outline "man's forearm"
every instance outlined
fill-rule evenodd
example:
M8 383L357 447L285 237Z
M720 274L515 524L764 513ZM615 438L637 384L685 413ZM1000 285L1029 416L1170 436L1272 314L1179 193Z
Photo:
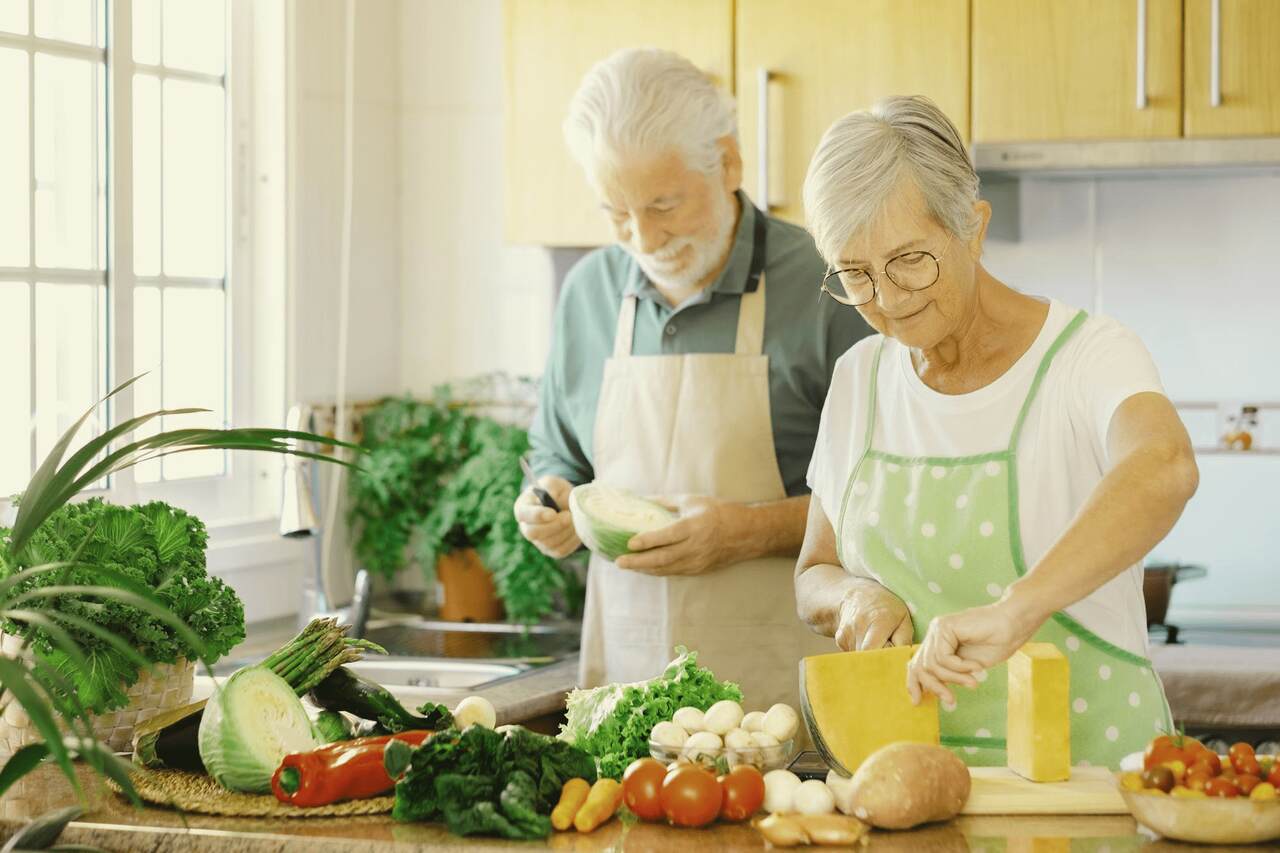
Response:
M735 517L734 539L736 544L736 553L734 562L762 557L797 555L803 540L810 499L807 495L776 501L738 505Z

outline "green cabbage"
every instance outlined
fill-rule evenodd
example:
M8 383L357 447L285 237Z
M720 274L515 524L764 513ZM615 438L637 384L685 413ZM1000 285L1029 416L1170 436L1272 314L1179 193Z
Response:
M272 775L286 755L310 751L322 745L313 732L310 720L301 702L288 682L265 667L256 666L239 669L210 698L203 712L198 737L200 757L210 776L228 790L253 793L269 793Z
M629 553L628 542L636 534L662 528L677 520L677 516L658 504L639 497L627 491L598 483L579 485L571 491L569 501L575 530L582 541L591 551L612 560Z

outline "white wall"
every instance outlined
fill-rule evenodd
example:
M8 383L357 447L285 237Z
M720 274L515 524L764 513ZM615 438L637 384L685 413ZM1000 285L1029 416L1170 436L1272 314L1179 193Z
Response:
M1280 337L1275 333L1280 314L1280 266L1275 247L1280 228L1280 171L1245 174L1023 181L1021 188L1021 238L1017 243L988 242L986 261L990 270L1011 285L1116 317L1141 335L1160 368L1167 392L1174 401L1280 401ZM1200 457L1201 488L1174 531L1156 550L1151 559L1202 563L1210 569L1209 578L1176 588L1169 620L1179 624L1218 620L1224 610L1280 625L1280 457L1241 457L1206 455ZM1212 415L1207 423L1191 421L1196 443L1213 443ZM1266 422L1280 413L1263 413L1263 427L1273 441L1280 438L1280 424Z
M402 329L399 358L403 387L422 394L441 381L497 370L523 375L541 373L548 348L552 306L552 278L549 254L541 248L505 246L503 238L503 33L501 0L405 0L399 26L399 68L403 107L399 138L401 191L399 217Z

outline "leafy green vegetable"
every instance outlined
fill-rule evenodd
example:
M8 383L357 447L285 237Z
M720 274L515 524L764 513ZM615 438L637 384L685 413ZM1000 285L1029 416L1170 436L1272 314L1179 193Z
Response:
M353 735L353 727L350 721L341 713L327 710L323 710L317 715L312 724L315 735L320 742L327 744L351 739Z
M704 711L716 702L727 699L741 702L743 697L737 684L717 680L712 672L696 663L697 654L678 645L677 655L660 677L644 682L606 685L598 688L572 691L567 697L566 720L559 737L597 757L601 775L619 779L632 760L649 755L649 738L653 728L659 721L670 720L678 708L692 706Z
M627 491L592 482L574 487L569 499L575 529L584 544L593 551L613 561L630 552L627 544L635 535L664 527L676 521L677 516L662 506Z
M64 505L52 513L30 536L20 560L0 561L0 578L11 576L20 569L42 563L67 563L62 571L40 573L16 584L13 595L64 585L93 585L102 567L151 592L158 603L191 628L204 646L195 648L167 621L118 600L73 595L59 599L57 618L84 655L79 661L59 646L48 627L5 620L3 631L25 637L75 689L81 705L97 714L127 704L126 688L138 680L139 668L134 650L148 663L174 663L180 658L196 660L202 652L211 663L244 639L244 609L236 593L221 580L207 575L205 556L207 532L199 518L160 502L130 507L116 506L95 498L82 503ZM125 642L124 648L103 636L104 630ZM0 538L10 532L0 528Z
M403 398L384 399L364 417L362 446L368 451L359 470L351 473L349 522L353 526L357 556L371 571L389 577L405 566L411 553L429 578L433 574L437 557L461 548L475 547L492 576L510 620L530 624L552 613L561 597L574 609L582 599L581 584L556 561L542 554L521 535L511 508L520 492L523 478L518 460L529 448L526 431L471 412L453 398L449 387L442 386L426 401Z
M576 776L592 781L596 778L595 762L590 756L570 744L517 727L501 734L476 724L459 733L455 728L435 734L414 751L409 768L396 786L396 800L392 816L401 821L444 821L452 832L461 835L483 834L515 839L545 838L551 831L549 817L565 781Z

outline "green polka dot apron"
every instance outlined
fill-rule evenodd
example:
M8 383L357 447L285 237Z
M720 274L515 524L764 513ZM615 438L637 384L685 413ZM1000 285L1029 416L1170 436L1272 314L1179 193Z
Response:
M866 443L846 487L838 522L840 560L845 567L858 564L906 603L913 619L917 644L934 617L995 602L1027 570L1020 529L1017 447L1025 420L1054 357L1087 318L1081 311L1051 346L1039 366L1004 450L968 457L904 457L876 449L877 384L884 341L875 357L869 391ZM1107 642L1061 611L1041 626L1034 639L1053 643L1068 657L1070 668L1072 763L1116 767L1123 755L1141 750L1156 732L1169 729L1172 723L1163 688L1149 661ZM1005 765L1006 666L1002 664L980 675L978 689L958 688L955 709L940 708L942 742L972 766Z

